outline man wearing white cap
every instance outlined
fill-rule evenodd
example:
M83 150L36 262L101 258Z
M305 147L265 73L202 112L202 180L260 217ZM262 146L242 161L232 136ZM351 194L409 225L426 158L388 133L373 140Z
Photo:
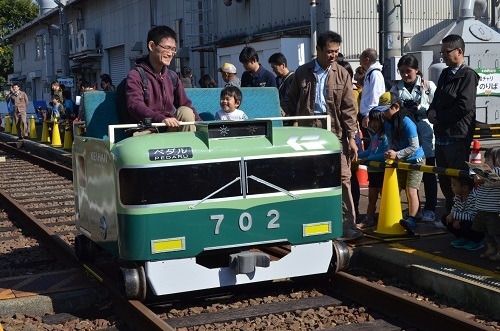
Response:
M219 69L222 75L222 79L226 82L225 86L234 86L239 87L241 86L241 82L236 73L237 73L236 68L233 64L225 62Z

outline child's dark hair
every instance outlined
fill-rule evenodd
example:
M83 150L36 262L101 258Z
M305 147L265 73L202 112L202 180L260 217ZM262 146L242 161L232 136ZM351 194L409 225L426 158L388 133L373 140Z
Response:
M452 177L452 180L454 180L458 182L461 186L466 186L471 190L474 188L475 184L473 178L457 177Z
M484 157L490 159L491 159L492 163L494 167L500 167L500 147L494 147L487 149L484 154Z
M240 89L238 87L234 86L226 86L226 87L222 89L220 95L220 99L222 99L226 96L234 97L235 101L239 102L240 106L242 102L242 93Z
M385 135L384 119L383 114L382 112L373 109L371 110L370 111L368 117L369 117L369 121L377 121L380 123L378 131L376 133L380 136L378 137Z
M397 141L401 141L404 137L404 121L405 113L403 110L403 104L400 98L396 94L391 94L391 108L395 104L399 104L400 108L388 121L391 125L391 132L392 140Z

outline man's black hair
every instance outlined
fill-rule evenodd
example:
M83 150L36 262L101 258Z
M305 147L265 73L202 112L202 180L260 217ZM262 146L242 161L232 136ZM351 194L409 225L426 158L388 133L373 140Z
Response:
M259 62L259 59L257 51L252 47L248 46L246 47L244 47L239 56L239 62L242 63L247 63L253 61Z
M268 60L268 63L272 64L281 65L285 65L286 68L287 64L287 60L285 56L281 53L278 52L271 55Z
M327 31L320 34L317 39L317 46L322 49L326 46L327 43L336 43L341 44L342 42L342 38L338 33L331 31Z
M465 53L465 43L463 39L460 35L452 34L449 35L442 39L442 44L447 44L450 48L454 49L457 48L461 48L464 53Z
M167 38L171 38L177 41L177 35L175 31L171 28L170 27L161 25L162 26L157 26L150 29L147 36L147 42L148 44L151 40L152 41L156 44L158 44L162 39Z

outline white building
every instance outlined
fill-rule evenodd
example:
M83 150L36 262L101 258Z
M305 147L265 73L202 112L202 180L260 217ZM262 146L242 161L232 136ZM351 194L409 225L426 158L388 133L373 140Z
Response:
M14 72L7 78L20 82L31 100L49 100L51 81L59 79L71 86L76 78L81 76L92 83L99 82L99 76L103 73L109 73L116 86L132 67L135 59L147 53L146 38L149 28L158 25L168 25L178 32L178 53L171 67L178 72L185 65L192 67L196 83L202 74L208 73L221 83L217 68L224 62L231 62L237 67L239 76L244 70L238 59L239 53L246 44L258 50L261 64L269 70L268 57L275 52L282 52L288 58L288 67L292 70L314 57L314 46L317 33L330 29L341 34L344 40L340 50L347 59L352 59L355 65L362 50L368 47L376 48L388 64L392 56L401 55L401 45L405 51L418 51L423 44L457 17L460 0L422 0L418 1L388 0L324 0L319 2L308 0L73 0L39 0L41 16L7 36L14 47ZM479 13L484 24L494 25L498 18L498 8L488 8ZM383 8L383 15L378 14L379 8ZM62 23L67 20L67 29Z

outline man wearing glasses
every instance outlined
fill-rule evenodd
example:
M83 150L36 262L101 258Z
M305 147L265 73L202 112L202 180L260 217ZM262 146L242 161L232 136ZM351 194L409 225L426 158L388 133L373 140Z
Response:
M147 41L148 55L136 60L135 66L143 69L147 78L148 92L143 91L144 82L139 71L135 69L130 71L127 77L125 88L128 112L136 122L142 121L146 118L151 118L153 123L165 123L169 130L180 131L195 131L195 125L180 126L180 122L202 121L186 94L183 86L176 73L168 68L177 51L176 44L177 37L175 31L166 26L155 26L148 32Z
M479 75L465 63L464 57L465 47L464 41L460 35L451 34L445 37L442 42L440 55L448 67L443 70L439 78L434 98L427 112L429 121L434 125L436 165L440 167L458 169L468 169L466 162L469 158L472 139L475 128L476 116L475 110L476 102L476 91L479 79ZM451 188L451 178L445 175L438 175L441 190L446 199L447 213L451 210L454 195Z

